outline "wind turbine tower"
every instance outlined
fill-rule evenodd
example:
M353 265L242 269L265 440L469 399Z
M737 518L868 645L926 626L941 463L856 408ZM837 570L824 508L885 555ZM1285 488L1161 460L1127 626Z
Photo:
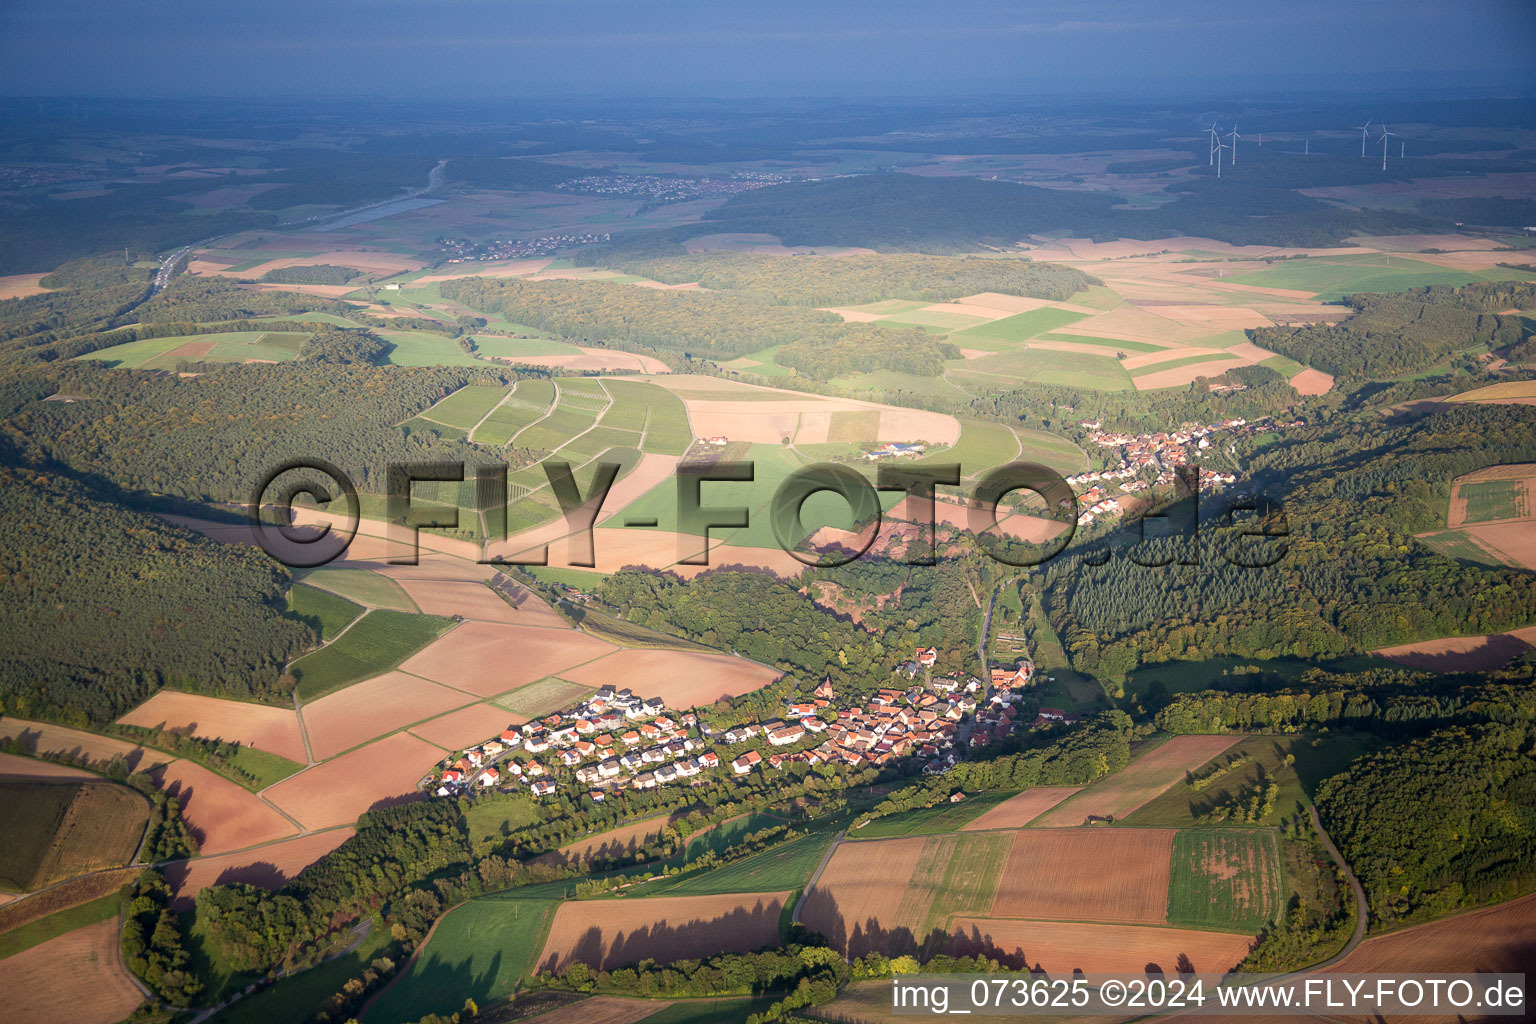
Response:
M1208 165L1214 165L1219 141L1219 135L1217 129L1217 125L1214 120L1208 131L1210 136L1210 148Z
M1387 130L1387 126L1383 123L1382 130L1381 140L1383 144L1383 153L1382 170L1385 171L1387 166L1387 141L1389 137L1397 137L1397 133L1391 133Z
M1215 164L1216 168L1216 176L1220 179L1222 175L1222 164L1221 151L1230 147L1219 142L1216 145L1216 160Z
M1369 119L1366 123L1360 126L1356 126L1362 131L1362 144L1361 153L1362 159L1365 155L1365 149L1367 138L1368 129L1373 122Z
M1231 144L1228 148L1232 151L1231 163L1234 167L1237 161L1236 156L1236 146L1237 142L1241 137L1238 133L1236 124L1234 121L1234 129L1227 135L1231 140Z

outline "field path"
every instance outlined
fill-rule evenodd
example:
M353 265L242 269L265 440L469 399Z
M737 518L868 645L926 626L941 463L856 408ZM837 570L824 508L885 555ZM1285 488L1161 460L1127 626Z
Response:
M475 431L499 408L512 398L517 386L515 383L512 387L508 388L502 398L475 423L468 431L466 435L467 439L473 443Z
M313 755L312 748L302 713L302 706L296 688L292 696L295 713L299 723L299 727L305 750L307 766L314 766L317 762Z
M809 893L819 880L828 863L847 834L847 829L845 828L835 835L813 873L802 889L792 911L791 924L799 924L801 920L801 912Z
M1323 969L1340 961L1347 956L1363 941L1368 921L1368 905L1364 888L1323 827L1315 807L1309 803L1308 810L1312 824L1326 850L1344 873L1355 895L1357 920L1354 933L1339 953L1299 974Z

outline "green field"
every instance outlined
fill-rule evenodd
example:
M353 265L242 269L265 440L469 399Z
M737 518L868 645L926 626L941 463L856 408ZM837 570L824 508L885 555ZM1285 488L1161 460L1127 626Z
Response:
M1364 254L1357 256L1312 257L1285 261L1267 269L1228 278L1237 283L1313 292L1324 301L1336 300L1350 294L1366 292L1400 292L1410 288L1431 285L1457 286L1479 281L1508 280L1531 280L1535 275L1503 268L1480 272L1455 271L1421 260L1399 255Z
M1018 343L1083 319L1087 314L1073 312L1052 307L1042 307L962 330L950 336L950 341L962 348L982 349L995 352L1007 351L1015 347Z
M1016 795L1016 791L978 793L957 804L944 802L932 807L900 812L873 820L863 827L849 832L849 838L861 841L923 835L939 835L951 833L974 820L987 810Z
M1282 880L1277 835L1273 830L1189 829L1175 834L1171 859L1168 922L1177 926L1255 934L1284 912Z
M744 1024L751 1015L762 1012L778 998L770 995L757 997L715 998L681 1000L643 1019L639 1024Z
M483 362L463 352L454 339L439 334L415 331L400 332L380 330L377 335L389 343L388 362L395 365L408 366L484 366Z
M289 670L298 678L297 693L301 700L309 701L358 681L389 671L448 629L453 623L450 619L385 610L372 610L334 642L291 663Z
M941 377L924 377L896 371L883 370L872 373L856 373L833 379L832 383L839 388L849 392L866 392L876 398L885 393L905 393L945 399L949 401L968 402L972 397Z
M303 770L305 766L269 751L242 744L230 762L237 768L251 777L250 779L235 776L231 779L254 793Z
M479 443L497 446L505 445L515 433L544 415L555 396L554 382L547 378L530 378L518 382L511 397L493 411L474 433L472 440Z
M468 431L476 425L505 396L507 389L499 387L468 385L449 395L421 414L420 418Z
M814 833L715 869L692 875L684 875L671 884L655 884L644 889L644 895L710 895L743 892L775 892L801 888L809 879L833 838L830 833Z
M356 619L363 610L359 605L326 590L297 582L291 589L288 598L288 615L306 622L320 634L323 641L331 640Z
M280 362L294 359L307 335L300 333L250 331L246 332L226 332L139 340L88 353L77 358L108 362L117 367L148 369L173 369L181 361L238 363L253 360ZM171 352L188 343L211 343L214 347L204 354L195 356L182 355L172 356Z
M1527 484L1525 480L1490 480L1464 483L1460 488L1460 494L1466 503L1465 523L1471 524L1524 517L1530 514Z
M1303 364L1284 356L1277 355L1262 360L1258 365L1271 369L1288 379L1305 370Z
M474 849L479 850L488 844L496 842L513 831L536 821L538 817L533 800L529 795L518 794L511 796L498 796L493 799L478 799L471 804L466 816Z
M1438 533L1418 536L1416 540L1449 557L1468 564L1495 566L1508 564L1485 549L1460 530L1447 530Z
M367 569L319 568L308 572L299 577L305 584L325 590L345 598L352 602L366 606L413 613L419 610L403 589L393 580Z
M368 1024L398 1024L403 1021L415 1021L429 1013L449 1014L461 1008L466 998L473 998L481 1007L508 997L533 968L558 901L515 898L516 889L507 894L471 900L440 919L429 942L418 953L408 969L377 997L362 1019Z
M576 701L592 692L594 688L551 677L521 687L496 699L495 703L515 713L532 719L572 706Z

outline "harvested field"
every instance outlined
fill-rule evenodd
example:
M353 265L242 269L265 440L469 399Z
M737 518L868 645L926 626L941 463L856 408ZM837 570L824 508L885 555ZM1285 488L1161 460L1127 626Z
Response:
M69 932L0 961L0 990L5 993L7 1016L18 1021L59 1019L62 1007L68 1007L67 1018L72 1024L114 1024L130 1015L145 1000L122 965L119 954L120 926L116 916Z
M426 614L448 617L456 615L473 620L508 623L522 622L523 618L506 602L481 583L441 580L403 580L399 583L415 603Z
M150 775L157 785L183 801L183 816L197 837L203 854L212 854L246 847L293 835L298 831L291 823L259 797L235 783L187 760L178 760L153 770Z
M618 480L609 492L596 522L601 523L607 520L657 486L673 478L677 465L681 459L677 456L647 452L642 455L640 462Z
M574 630L552 630L544 627L467 622L405 661L401 669L486 698L563 671L615 651L614 645Z
M673 1005L672 1001L608 996L594 996L538 1015L539 1024L637 1024Z
M1334 383L1333 376L1316 369L1307 368L1289 379L1290 386L1300 394L1306 396L1324 394L1331 390Z
M411 728L410 733L433 744L456 751L497 735L510 725L522 725L529 719L492 704L478 703L440 716Z
M1002 828L1021 828L1068 797L1080 791L1081 787L1038 787L1020 793L989 810L963 827L962 831L971 831Z
M915 878L927 841L925 837L840 844L807 895L800 919L852 957L877 949L891 953L913 951L921 937L916 934L926 916L932 893L908 895L909 886L902 882ZM903 949L881 944L900 931Z
M649 958L667 961L727 952L746 952L778 943L779 921L790 893L763 893L564 902L558 909L536 968L555 971L577 961L603 970Z
M949 951L959 955L984 954L1016 967L1028 966L1059 975L1075 971L1139 975L1155 964L1163 972L1174 974L1183 955L1197 972L1218 973L1229 970L1246 956L1253 940L1245 935L1151 926L962 918L952 922Z
M0 753L0 779L36 778L51 779L57 778L90 779L98 778L92 772L30 757L5 753Z
M307 760L296 714L292 710L206 696L163 690L120 718L118 723L190 733L196 736L239 743L245 746L270 752L301 764Z
M1336 972L1504 972L1527 971L1536 956L1536 894L1530 894L1503 904L1367 939L1342 962L1330 969Z
M1063 827L1082 825L1089 816L1123 818L1182 779L1186 771L1196 768L1217 756L1236 743L1239 736L1176 736L1148 752L1135 757L1126 768L1108 778L1095 783L1037 819L1036 826Z
M1508 564L1536 571L1536 525L1529 521L1515 521L1506 523L1463 527L1461 531L1481 546L1504 559Z
M993 917L1160 924L1167 920L1170 857L1176 830L1164 829L1102 829L1036 830L1016 832L991 910Z
M1499 404L1536 404L1536 381L1519 381L1501 382L1454 396L1446 400L1453 402L1477 402Z
M76 757L83 757L95 762L109 761L121 755L132 770L146 770L155 764L165 764L174 759L171 755L125 742L54 724L35 722L13 717L0 718L0 739L17 739L28 749L36 753L61 753Z
M606 683L621 683L642 696L661 696L670 708L688 708L756 690L779 678L778 670L740 658L724 655L664 650L626 649L581 666L560 672L561 677L574 683L596 687Z
M304 583L327 591L361 605L405 612L414 612L419 610L395 581L383 575L362 568L332 568L328 567L306 574L303 578ZM379 548L377 555L381 562L389 556L386 545L376 539L359 535L349 547L347 554L349 560L363 560L371 555L365 548L376 542Z
M1451 673L1492 671L1502 667L1515 657L1536 646L1536 625L1502 634L1447 638L1378 649L1373 653L1416 669Z
M326 760L375 738L463 706L473 699L460 691L398 671L353 685L305 705L302 712L314 757L318 760Z
M339 828L296 837L253 850L177 862L164 867L164 874L174 893L173 909L190 908L198 892L214 884L246 883L275 890L313 863L338 847L354 834L352 828Z
M265 790L266 798L310 829L353 824L361 813L374 807L395 805L419 797L416 784L442 756L442 750L408 734L400 733L384 738L291 777Z
M22 274L16 275L0 276L0 301L27 297L33 295L41 294L49 290L40 286L40 280L48 274Z
M142 795L127 787L95 779L83 781L68 779L0 779L0 883L9 889L36 890L86 873L125 866L133 861L149 818L149 805Z

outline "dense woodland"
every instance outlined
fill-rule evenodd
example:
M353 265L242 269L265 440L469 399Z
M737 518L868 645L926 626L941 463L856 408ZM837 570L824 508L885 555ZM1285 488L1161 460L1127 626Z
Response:
M1500 632L1536 621L1536 579L1524 571L1463 565L1415 542L1410 535L1443 525L1451 478L1496 461L1536 461L1536 411L1526 407L1467 405L1406 423L1366 413L1322 427L1294 430L1294 437L1255 453L1251 463L1259 492L1283 504L1288 531L1284 558L1270 568L1249 568L1226 561L1232 539L1215 528L1225 503L1206 498L1199 541L1153 541L1138 556L1148 563L1172 554L1199 564L1148 568L1129 561L1129 537L1106 541L1111 558L1094 566L1102 551L1074 552L1047 565L1045 580L1051 621L1078 670L1118 678L1143 663L1211 657L1305 658L1369 650L1426 637Z
M285 661L316 641L309 627L281 615L289 573L258 549L218 543L149 515L131 510L55 466L0 465L0 501L8 524L0 555L0 712L26 717L56 718L77 725L103 725L166 684L241 698L275 696Z
M1439 287L1415 289L1393 295L1365 294L1351 296L1347 303L1356 313L1338 324L1315 324L1299 327L1269 327L1250 330L1249 335L1256 344L1337 376L1389 377L1426 369L1459 352L1474 348L1501 349L1525 342L1533 331L1522 317L1498 315L1499 311L1536 305L1536 284L1490 283L1453 288Z
M651 258L623 257L602 264L669 284L699 283L703 288L748 293L767 301L793 305L821 306L861 304L891 299L943 302L982 291L1063 301L1095 282L1077 269L1016 258L956 257L910 253L879 255L856 253L842 254L832 258L724 252L686 254L679 244L676 256ZM601 249L583 255L584 261L599 261Z

